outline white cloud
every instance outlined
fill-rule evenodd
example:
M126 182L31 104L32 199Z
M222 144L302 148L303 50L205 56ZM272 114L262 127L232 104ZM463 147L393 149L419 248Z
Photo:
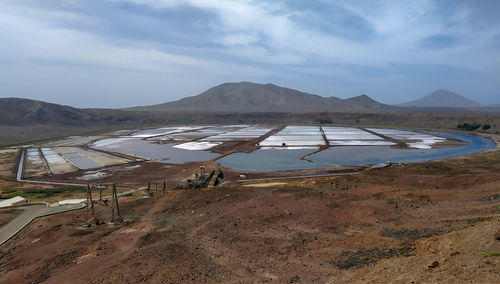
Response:
M479 54L470 53L472 49L479 43L487 42L491 37L486 31L474 35L475 43L463 44L442 50L433 50L420 47L420 42L427 37L446 32L443 20L434 16L434 3L430 1L418 1L409 3L389 2L376 3L346 2L339 2L335 4L360 17L372 25L377 34L376 38L368 42L354 41L318 28L303 25L290 15L303 13L310 14L316 12L308 11L299 11L281 3L263 1L207 0L110 0L115 3L124 1L157 9L175 9L181 7L194 7L214 14L212 42L220 44L219 48L200 47L192 50L188 56L165 51L155 43L146 43L130 38L127 46L117 46L101 36L84 31L60 27L56 23L74 20L92 22L79 14L53 11L45 13L30 8L29 13L12 10L1 13L0 27L5 31L0 33L12 45L23 50L32 57L53 60L76 61L76 63L169 72L175 72L187 68L203 68L216 64L214 57L228 55L238 58L244 62L302 65L324 63L385 68L392 62L412 64L442 64L466 68L478 69L491 63L483 60ZM462 9L448 17L452 20L459 21L470 14L466 10ZM23 40L22 34L30 34L32 38ZM234 60L226 57L225 62ZM452 32L459 33L466 28ZM34 41L42 44L34 45Z
M12 13L12 8L9 14L0 9L0 38L5 44L0 48L6 50L0 56L5 59L38 60L55 61L108 68L118 68L128 70L159 72L170 74L200 74L204 72L212 74L217 73L223 75L239 73L266 73L259 68L236 65L230 62L223 62L207 58L172 53L147 44L138 40L131 40L128 45L119 45L102 36L81 30L58 27L52 23L61 20L57 17L71 18L72 14L51 14L50 22L46 17L40 18L32 17L28 18L20 14ZM31 13L32 16L41 13Z
M392 62L415 64L441 64L476 69L485 64L481 56L470 53L464 57L464 53L470 52L477 43L464 43L445 50L432 50L421 47L420 42L427 37L442 33L451 33L446 27L447 21L463 21L469 14L468 9L460 9L455 13L448 14L446 20L436 14L435 2L428 0L408 2L387 1L379 2L372 1L362 2L342 1L334 4L360 17L370 24L377 33L375 39L366 42L356 41L313 27L308 27L293 19L291 15L304 13L310 14L315 12L297 10L278 2L241 0L121 0L158 9L171 9L181 7L193 7L212 13L216 16L216 22L213 26L215 37L213 41L222 45L222 49L229 54L257 62L262 62L264 57L269 58L269 63L286 64L312 64L328 62L334 64L350 64L359 66L386 67ZM467 30L463 27L458 30L450 31L460 36ZM481 41L486 31L474 35L475 40ZM328 0L323 2L332 5Z
M215 39L214 42L222 44L228 46L235 46L248 45L253 44L258 42L259 38L258 36L254 34L244 33L237 33L233 34L228 34L223 37L219 39Z
M363 89L363 85L355 82L365 82L373 86L409 75L390 72L373 75L359 75L355 70L390 70L394 62L409 65L443 65L494 73L500 66L498 51L491 47L491 41L500 31L498 22L479 30L470 26L471 7L464 5L444 15L439 13L436 1L365 1L322 1L327 5L344 8L346 15L329 14L313 9L299 9L288 2L275 1L229 0L109 0L110 9L120 9L122 1L148 7L135 14L134 6L126 10L137 18L152 16L153 20L133 32L147 31L144 27L161 30L163 36L179 40L166 41L156 35L150 36L123 33L103 32L102 24L110 21L105 13L80 13L78 9L59 10L42 5L30 5L20 1L0 3L0 61L7 62L51 61L78 65L129 71L153 72L170 78L169 83L193 81L204 81L203 86L226 81L241 80L292 82L297 87L299 81L326 79L325 86L334 82L355 85L344 89ZM357 27L336 27L335 32L322 27L309 19L319 20L328 25L331 17L348 18L356 15L375 32L364 39L360 35L351 37L344 34ZM185 31L174 26L155 27L164 10L170 15L187 10L183 8L198 9L208 13L209 22L183 14L186 18L178 21L192 24ZM433 49L421 45L422 39L441 34L463 39L447 48ZM75 1L80 6L86 6L86 1Z
M246 60L253 58L251 50L255 55L256 61L261 62L262 48L266 47L269 54L270 62L275 62L272 57L290 58L289 62L278 60L282 64L295 64L306 61L297 59L309 56L319 56L336 63L379 65L383 64L380 55L373 57L372 51L364 44L351 41L323 32L306 28L294 22L290 16L299 12L290 10L287 6L266 2L248 1L214 0L192 0L182 1L160 0L123 0L125 1L148 6L159 9L166 9L187 6L198 8L214 13L217 17L218 21L214 27L219 35L213 42L222 43L230 54L243 54ZM242 45L246 45L245 52L242 52ZM260 47L254 44L260 42ZM284 57L280 54L288 54Z

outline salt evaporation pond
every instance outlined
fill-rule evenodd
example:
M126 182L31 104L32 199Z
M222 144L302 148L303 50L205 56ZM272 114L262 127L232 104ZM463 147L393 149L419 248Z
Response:
M218 154L206 151L193 151L172 147L178 143L162 144L152 143L148 141L136 138L111 138L97 141L92 147L96 149L115 152L132 155L149 159L158 160L164 160L169 163L180 164L190 162L208 161L220 155Z
M456 148L418 149L399 149L388 146L347 146L331 147L328 149L306 157L309 161L299 159L312 151L308 150L259 150L249 153L234 153L217 160L222 166L238 170L249 171L268 171L291 170L319 168L327 168L337 166L354 166L376 164L388 161L395 162L421 162L430 160L441 159L457 156L461 156L484 151L496 147L496 143L491 139L487 139L479 136L447 132L428 132L445 137L462 140L466 145Z

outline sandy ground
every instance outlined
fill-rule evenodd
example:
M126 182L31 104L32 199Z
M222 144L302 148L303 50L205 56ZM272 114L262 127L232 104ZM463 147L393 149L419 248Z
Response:
M482 257L486 253L500 251L500 240L495 236L500 231L500 152L491 152L443 162L429 162L409 165L405 167L376 169L353 176L330 177L287 180L285 185L261 187L247 187L234 184L199 190L170 190L163 196L125 200L121 204L122 214L129 222L119 226L102 225L83 230L79 225L85 220L85 210L37 220L3 246L0 252L0 283L115 283L162 282L184 283L227 282L360 283L370 282L415 283L437 282L452 283L475 282L497 283L500 278L500 256ZM198 168L198 163L176 168L179 178ZM147 163L140 167L143 174L158 167L157 163ZM98 207L98 215L110 216L109 208Z
M4 150L0 150L0 179L10 179L14 176L17 171L17 162L18 152L20 152L16 149L2 149Z
M35 178L49 176L51 175L51 170L47 167L45 161L41 164L35 164L28 160L25 164L25 169L22 175L26 178Z
M73 153L80 154L80 157L88 159L104 166L122 164L126 163L126 161L118 157L115 157L111 155L106 155L101 152L96 151L89 149L81 149L84 151L78 151L73 148L75 147L53 147L52 149L57 153L63 156L66 153ZM90 156L89 154L94 154L94 156ZM70 158L66 157L64 158L71 160Z
M245 187L265 187L280 186L287 185L287 183L281 182L265 182L263 183L253 183L242 185Z

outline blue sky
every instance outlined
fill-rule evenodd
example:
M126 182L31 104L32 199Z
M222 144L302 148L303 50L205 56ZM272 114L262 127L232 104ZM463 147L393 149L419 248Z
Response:
M246 81L276 84L323 96L349 97L366 94L383 103L398 103L419 98L439 88L452 90L484 104L500 103L500 1L375 1L286 0L282 1L185 0L4 0L0 2L0 97L23 97L82 107L122 107L160 103L198 94L219 83Z

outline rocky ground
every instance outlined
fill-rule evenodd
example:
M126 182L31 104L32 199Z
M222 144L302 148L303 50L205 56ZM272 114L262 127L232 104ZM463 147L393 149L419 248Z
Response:
M163 196L124 200L120 209L127 222L118 226L99 225L84 229L80 226L85 218L85 210L38 219L2 247L0 253L0 283L62 283L211 282L303 282L307 283L376 282L498 282L500 273L500 243L500 151L493 151L448 161L414 164L399 168L386 168L367 171L355 176L347 176L262 182L257 186L230 184L221 187L195 190L170 190ZM110 216L109 208L99 207L98 212L104 219Z

